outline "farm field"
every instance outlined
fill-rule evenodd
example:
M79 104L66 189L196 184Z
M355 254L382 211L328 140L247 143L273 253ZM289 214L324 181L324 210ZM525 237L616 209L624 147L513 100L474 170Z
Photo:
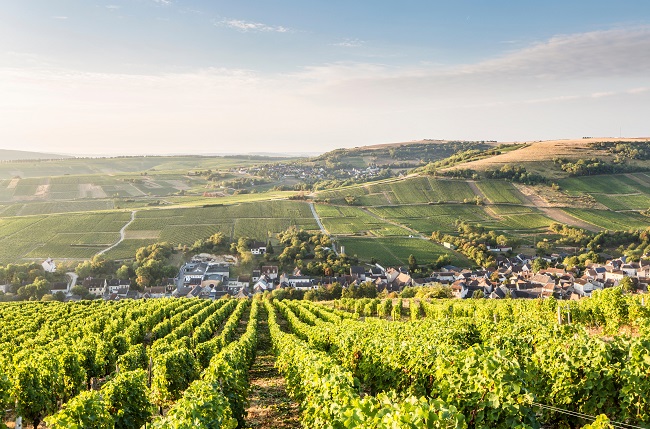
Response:
M493 180L484 180L476 182L476 185L491 203L496 204L502 203L509 204L523 204L523 202L519 192L511 183L503 181Z
M339 206L333 206L316 204L316 210L326 230L333 235L363 235L386 236L407 236L411 234L407 229L385 222L362 209L357 207Z
M611 210L647 210L650 206L650 195L646 194L620 195L592 194L593 197L601 204L602 204Z
M307 204L301 202L279 201L270 201L262 204L246 204L200 208L153 209L137 211L135 220L126 231L126 239L115 248L108 252L106 256L120 259L133 257L136 249L160 240L179 245L192 245L197 239L206 238L219 231L232 238L233 234L244 234L261 241L293 225L308 230L314 230L318 227ZM56 258L88 258L119 240L119 231L130 219L130 212L105 211L92 213L57 215L46 215L0 218L0 263L16 262L23 259Z
M564 211L575 217L604 229L615 230L619 230L642 229L647 228L650 224L650 218L634 212L617 212L602 210L565 208Z
M211 422L224 422L219 427L252 427L259 408L274 410L281 405L292 408L303 427L341 427L354 414L356 427L386 429L398 427L509 428L515 423L532 427L583 427L605 413L614 422L627 422L625 427L647 427L650 422L650 405L645 399L648 380L638 375L648 372L646 355L649 312L638 297L621 295L617 288L600 296L567 304L562 310L571 312L571 325L563 314L556 318L557 302L548 300L421 300L341 299L326 304L303 301L252 299L237 300L159 299L68 303L50 302L1 303L0 312L5 328L0 337L0 378L7 393L0 397L0 423L10 422L4 411L11 408L24 418L25 428L45 421L52 429L70 428L70 420L90 429L99 421L105 427L210 427ZM257 396L252 387L262 371L279 386L273 395ZM35 378L63 387L52 390L47 383L28 383ZM97 378L94 391L87 388L90 379ZM624 334L626 328L639 333L638 337ZM186 368L180 374L170 368ZM578 376L586 381L575 384ZM154 412L162 407L163 415Z
M43 259L48 257L67 258L90 258L100 250L117 241L120 228L125 225L130 217L130 213L114 212L102 213L78 214L0 218L0 259L1 263L15 262L24 259Z
M340 246L345 246L345 250L346 254L353 256L355 255L365 261L370 261L371 258L375 258L380 264L385 264L385 266L401 266L408 265L408 258L412 253L421 265L434 262L440 256L446 254L450 256L452 264L456 264L460 266L467 266L472 264L464 256L443 246L431 241L418 238L398 237L386 238L346 237L337 239Z
M345 196L352 196L356 198L358 205L368 206L406 204L420 204L432 202L447 202L451 201L460 202L473 199L475 194L467 182L460 180L437 179L423 176L419 176L398 180L387 180L360 185L351 186L334 190L320 191L316 194L319 199L326 200L334 204L345 204Z
M146 156L146 157L102 158L74 158L46 161L30 161L6 162L0 163L0 179L10 179L16 176L24 178L37 177L47 177L72 175L103 175L107 176L124 173L139 173L145 171L176 171L184 174L189 171L249 166L263 162L272 162L288 158L251 159L245 156L240 157L178 156Z
M575 177L564 179L558 182L561 188L574 195L582 193L595 194L595 193L606 194L632 194L637 193L650 192L650 185L644 185L626 175L596 175L598 176ZM642 178L642 173L637 173L636 176Z

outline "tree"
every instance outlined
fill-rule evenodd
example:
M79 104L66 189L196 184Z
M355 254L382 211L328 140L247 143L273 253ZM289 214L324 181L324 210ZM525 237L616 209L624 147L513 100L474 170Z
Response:
M80 277L78 278L84 279L90 277L92 274L92 270L90 261L85 261L81 263L75 268L75 273Z
M632 293L636 290L636 286L634 281L631 277L627 276L624 277L624 278L620 280L618 286L620 286L624 292L628 293Z
M412 253L408 258L409 270L412 272L416 271L418 268L418 264L416 258Z
M533 262L531 267L533 272L536 273L543 269L547 268L548 264L544 259L540 258L536 258Z
M84 299L88 298L90 294L88 290L88 289L81 285L75 285L75 286L71 288L70 292L74 295L80 296L83 300Z
M116 278L123 280L128 280L131 276L131 268L127 265L123 264L116 272L115 274Z
M474 299L481 299L485 297L484 294L483 290L478 289L473 292L472 297Z
M23 299L34 299L39 300L50 291L50 282L43 277L37 277L32 284L20 287L18 290L18 295Z

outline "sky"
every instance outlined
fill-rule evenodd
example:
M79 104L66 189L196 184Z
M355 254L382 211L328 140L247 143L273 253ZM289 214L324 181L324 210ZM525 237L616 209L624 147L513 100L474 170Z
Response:
M521 141L596 136L650 137L650 3L646 0L507 0L389 0L237 0L9 0L0 6L0 148L73 154L268 153L316 153L337 148L426 139Z

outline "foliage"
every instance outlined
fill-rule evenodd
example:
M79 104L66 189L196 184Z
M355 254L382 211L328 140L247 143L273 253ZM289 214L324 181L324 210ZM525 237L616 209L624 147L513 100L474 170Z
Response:
M152 413L152 405L149 399L149 390L147 386L147 375L143 369L137 369L133 371L122 371L114 378L109 381L102 387L101 391L108 410L114 421L114 425L115 429L121 429L140 428L147 422Z
M204 429L218 428L225 429L233 429L237 427L237 420L232 417L232 412L228 401L221 392L219 388L207 382L202 380L192 383L183 396L168 413L164 419L156 422L153 427L159 429L187 429L191 428Z
M510 181L532 185L533 184L546 183L547 179L539 174L528 172L525 167L506 164L499 169L493 170L485 170L485 176L489 179L505 179Z
M85 391L80 394L64 405L61 411L45 419L49 427L53 429L111 429L115 427L113 420L105 402L102 398L100 393L96 391Z

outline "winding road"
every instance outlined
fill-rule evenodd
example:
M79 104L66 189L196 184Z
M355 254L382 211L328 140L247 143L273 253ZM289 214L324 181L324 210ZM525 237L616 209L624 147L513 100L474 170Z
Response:
M109 251L119 245L125 238L125 231L128 226L135 220L135 216L136 212L135 210L131 212L131 219L121 228L120 233L120 238L116 243L105 249L104 249L97 253L97 255L101 255Z
M315 208L314 203L309 203L310 208L314 218L323 234L324 234L328 236L330 235L328 231L326 230L316 212Z

